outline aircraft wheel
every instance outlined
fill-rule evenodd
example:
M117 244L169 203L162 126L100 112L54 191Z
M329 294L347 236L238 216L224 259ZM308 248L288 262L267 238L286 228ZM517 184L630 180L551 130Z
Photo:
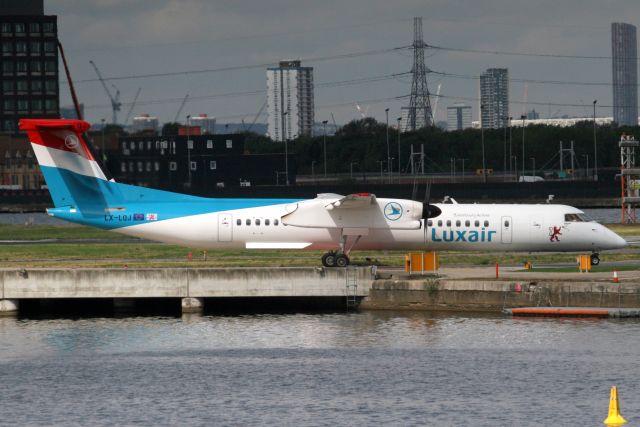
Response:
M599 265L600 261L599 254L595 253L591 255L591 264L595 266Z
M342 254L338 255L337 255L335 259L335 265L338 267L347 267L349 264L349 259L346 255Z
M323 266L328 267L334 267L336 264L336 254L332 252L328 252L323 255L321 259L322 259L322 262Z

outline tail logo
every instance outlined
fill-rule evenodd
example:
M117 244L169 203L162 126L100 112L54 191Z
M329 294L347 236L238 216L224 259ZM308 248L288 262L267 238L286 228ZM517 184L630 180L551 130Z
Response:
M402 216L403 210L402 206L399 203L395 202L390 202L385 206L384 211L384 215L387 219L391 221L395 221L397 220Z
M79 146L80 142L78 138L75 134L70 134L65 137L64 143L67 148L72 150L76 150Z

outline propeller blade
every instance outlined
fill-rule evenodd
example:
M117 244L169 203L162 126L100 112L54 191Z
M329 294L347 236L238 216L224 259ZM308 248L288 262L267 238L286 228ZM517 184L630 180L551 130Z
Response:
M430 207L431 187L431 182L427 182L425 189L425 196L423 204L424 237L424 242L426 246L428 239L428 219L430 215L431 211Z

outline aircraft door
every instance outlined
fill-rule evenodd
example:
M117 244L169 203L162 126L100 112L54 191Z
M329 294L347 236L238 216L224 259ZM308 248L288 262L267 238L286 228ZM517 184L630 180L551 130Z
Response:
M543 219L538 217L530 217L530 244L536 244L545 243L546 237L548 237L543 231Z
M502 229L501 234L501 242L508 244L512 243L512 227L513 229L512 217L508 216L503 216L501 219L501 225Z
M218 214L218 242L232 242L232 214Z

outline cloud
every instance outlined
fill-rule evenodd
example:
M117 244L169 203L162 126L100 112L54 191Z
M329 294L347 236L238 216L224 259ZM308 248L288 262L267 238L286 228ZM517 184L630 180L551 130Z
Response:
M105 75L127 75L270 62L289 57L312 57L406 45L412 42L412 16L424 16L423 29L426 43L445 46L502 51L610 55L609 25L613 20L640 24L640 11L635 0L482 0L347 0L310 1L306 0L230 1L184 0L46 0L45 13L58 15L61 40L68 51L75 79L95 78L88 59L94 59ZM513 78L586 81L609 81L611 64L606 61L553 60L542 58L427 51L426 60L430 68L455 74L478 75L486 68L497 66L508 67ZM265 86L265 70L252 69L228 73L210 74L158 79L125 80L116 82L124 100L132 98L138 86L143 88L141 99L181 98L186 93L223 93L232 90L251 90ZM411 53L383 55L313 63L316 82L343 80L406 71L411 68ZM316 91L317 106L408 94L410 82L405 79ZM580 100L599 99L602 104L611 104L611 92L608 87L560 86L529 84L529 100L580 104ZM263 101L255 96L230 100L210 100L186 105L217 116L256 112ZM476 98L477 81L429 76L429 86L433 92L441 82L442 93L454 98L440 100L439 111L459 98ZM106 104L106 96L98 82L77 85L86 105ZM164 120L172 119L179 105L168 103L144 107ZM339 122L353 118L353 107L334 107ZM511 100L521 100L522 84L513 83ZM88 109L93 117L109 115L109 108ZM566 107L561 113L582 114L583 108ZM372 106L370 111L382 119L384 109ZM391 108L398 111L403 102L389 102ZM69 100L63 93L63 103Z

